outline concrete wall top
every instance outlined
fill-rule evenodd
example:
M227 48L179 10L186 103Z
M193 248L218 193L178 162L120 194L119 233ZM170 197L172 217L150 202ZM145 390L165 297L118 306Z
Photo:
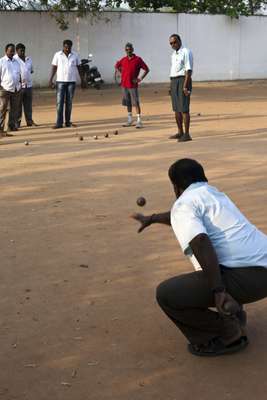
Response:
M68 31L61 31L47 12L0 12L0 50L3 55L5 45L10 42L22 42L26 45L28 54L33 58L34 68L34 84L43 86L47 85L50 71L52 58L55 52L61 49L63 40L67 38L74 41L74 50L79 52L82 58L90 53L94 54L94 62L99 68L104 80L109 83L113 82L114 66L115 62L124 55L124 45L128 40L134 44L136 54L140 55L149 66L151 71L146 80L148 82L163 82L168 81L171 51L168 41L169 35L176 32L180 34L184 45L192 49L194 56L194 80L224 80L254 78L265 78L267 65L267 51L265 51L265 37L267 37L267 18L263 16L251 17L241 17L237 20L221 15L211 15L159 13L104 12L99 19L89 15L84 18L77 18L74 12L68 15L70 23Z

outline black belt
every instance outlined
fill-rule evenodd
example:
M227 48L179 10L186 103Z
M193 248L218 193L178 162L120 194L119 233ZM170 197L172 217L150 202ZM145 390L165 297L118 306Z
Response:
M172 80L180 78L185 78L185 76L184 75L180 75L182 76L170 77L170 80Z

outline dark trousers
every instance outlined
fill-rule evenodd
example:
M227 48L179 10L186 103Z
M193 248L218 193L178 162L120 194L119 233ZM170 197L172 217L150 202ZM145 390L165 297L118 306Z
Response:
M32 118L32 88L23 88L21 91L20 101L19 105L18 116L18 123L20 127L22 116L22 109L24 112L24 114L27 125L31 125L33 121Z
M4 132L6 115L9 107L9 114L8 127L11 129L17 128L18 124L18 114L20 101L21 91L17 92L11 92L1 89L0 92L0 132Z
M203 271L195 272L174 277L163 282L158 286L156 295L158 303L162 309L187 338L190 343L197 344L207 343L211 339L219 336L226 342L240 332L240 324L237 317L222 317L215 311L208 309L215 306L214 297ZM240 305L256 301L267 297L267 268L259 267L235 268L230 268L222 267L222 278L227 291Z
M75 90L75 86L76 86L75 82L57 82L57 120L56 125L60 127L63 125L63 120L64 104L65 102L65 123L68 124L72 121L71 120L72 102Z

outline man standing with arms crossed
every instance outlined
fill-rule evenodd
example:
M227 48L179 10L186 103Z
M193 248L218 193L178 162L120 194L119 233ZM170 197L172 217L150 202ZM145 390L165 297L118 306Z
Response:
M193 56L190 50L182 46L182 42L180 36L176 34L172 34L169 39L169 42L173 50L171 58L170 85L170 91L172 102L173 111L175 112L175 116L178 129L178 133L168 137L171 139L176 139L180 142L184 142L192 140L192 139L189 133L190 123L190 113L189 109L190 105L190 97L192 89L192 78L191 78L193 70Z
M20 98L21 82L20 64L14 59L15 49L15 45L10 43L6 45L5 50L5 56L0 59L0 137L7 136L13 136L12 134L4 132L5 122L8 105L10 104L9 116L8 125L8 131L18 131L17 122Z
M49 86L53 88L55 87L53 81L54 76L57 72L56 86L57 94L57 119L56 123L53 127L53 129L58 129L63 127L63 120L64 102L65 104L65 127L72 127L71 116L72 106L72 102L75 90L77 77L77 69L81 79L81 83L83 87L83 81L81 73L80 64L80 59L77 53L72 51L72 46L73 44L71 40L63 40L63 50L55 53L54 57L52 61L52 67L51 74L49 82Z
M141 113L140 103L138 89L138 85L145 77L149 73L149 69L141 57L135 55L133 46L130 42L125 45L126 56L121 59L116 63L115 68L115 79L120 72L121 76L121 83L123 99L122 100L122 105L127 107L128 113L128 121L122 126L129 126L133 125L132 112L132 106L135 106L136 110L137 118L136 128L142 128ZM139 77L140 69L144 69L144 73Z
M14 57L20 64L21 71L22 89L20 99L18 118L18 126L22 125L21 124L22 114L22 109L23 109L27 126L29 127L33 125L37 125L33 122L32 115L32 80L31 75L33 71L32 59L28 56L25 55L26 46L20 42L16 46L16 54Z

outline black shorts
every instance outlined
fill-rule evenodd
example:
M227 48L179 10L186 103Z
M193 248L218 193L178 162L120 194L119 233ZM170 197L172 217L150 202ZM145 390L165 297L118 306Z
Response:
M180 76L171 79L171 95L173 111L178 112L188 113L190 108L190 95L186 96L184 94L184 90L183 92L185 78L184 76ZM188 88L189 91L192 92L192 84L190 81L190 84Z

